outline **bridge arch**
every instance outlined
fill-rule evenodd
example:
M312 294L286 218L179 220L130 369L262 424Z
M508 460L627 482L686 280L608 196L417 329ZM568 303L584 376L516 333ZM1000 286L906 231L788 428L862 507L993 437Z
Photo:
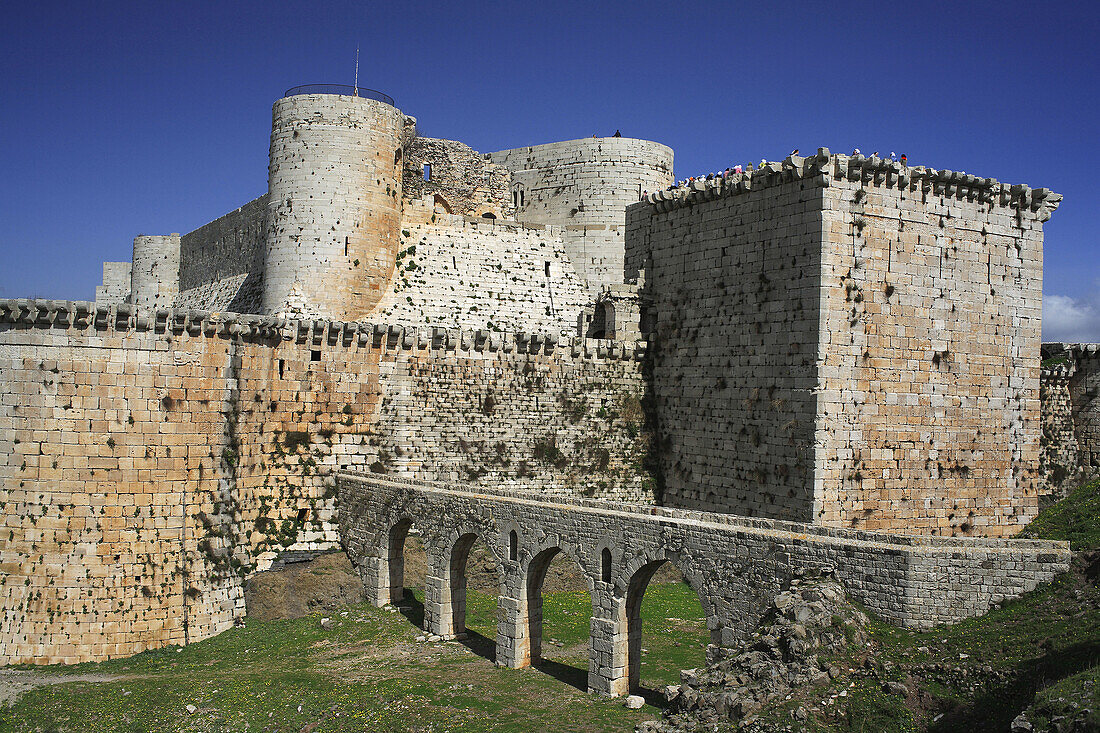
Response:
M558 538L548 538L534 547L520 552L521 563L516 598L518 602L513 646L514 661L512 667L524 667L536 664L542 657L543 607L542 589L551 563L559 554L569 559L580 569L586 581L590 598L595 603L593 596L593 579L587 563L582 560L583 555L570 543L562 541Z
M625 654L626 688L630 691L639 690L641 679L642 629L641 607L645 593L654 575L665 564L673 565L692 589L702 608L707 622L712 644L720 644L722 637L722 624L716 609L705 589L703 575L695 570L691 562L682 557L678 552L661 549L657 551L634 556L624 564L617 587L623 598L622 609L625 640L621 640Z
M436 556L433 560L434 576L429 582L429 586L435 589L429 614L434 620L432 631L445 638L466 638L467 566L471 550L479 540L487 547L493 558L497 576L497 597L501 597L505 577L504 558L494 528L478 524L464 524L450 531L444 539Z

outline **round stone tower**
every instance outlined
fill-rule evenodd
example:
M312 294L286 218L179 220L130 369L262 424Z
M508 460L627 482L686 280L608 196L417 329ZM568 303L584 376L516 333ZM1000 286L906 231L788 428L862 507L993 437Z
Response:
M179 292L180 274L180 234L168 235L140 235L134 239L131 273L131 287L130 302L138 306L155 307L172 307L174 299Z
M517 221L560 226L570 260L594 295L604 287L623 283L625 215L626 207L640 200L643 193L664 189L673 182L673 150L657 142L623 137L592 137L491 153L492 161L511 170Z
M345 93L293 93L274 103L269 168L268 222L263 305L265 312L353 320L367 316L385 293L395 265L400 225L403 114L389 102L353 95L350 86Z

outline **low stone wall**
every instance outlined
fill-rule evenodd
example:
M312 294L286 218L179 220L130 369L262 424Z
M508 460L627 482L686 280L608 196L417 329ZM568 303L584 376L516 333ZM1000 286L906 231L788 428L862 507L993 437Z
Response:
M1066 542L904 536L692 511L563 498L536 498L516 492L486 490L344 473L338 475L340 538L363 577L368 598L379 606L399 598L402 587L402 546L408 529L417 528L429 557L425 607L426 627L432 633L451 638L465 632L465 560L474 540L483 540L499 561L501 578L496 663L519 668L539 659L542 572L559 551L577 563L587 578L592 596L589 690L622 695L636 682L641 646L640 601L651 576L662 563L673 562L700 597L714 643L730 646L754 628L769 601L800 568L833 566L850 594L884 620L922 629L984 613L990 605L1026 592L1069 568L1070 552Z

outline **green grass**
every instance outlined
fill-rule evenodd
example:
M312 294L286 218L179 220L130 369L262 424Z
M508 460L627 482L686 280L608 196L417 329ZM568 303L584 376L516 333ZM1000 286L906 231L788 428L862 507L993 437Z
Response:
M1100 479L1084 485L1062 500L1056 503L1043 512L1027 526L1021 536L1044 539L1068 540L1073 551L1082 551L1100 548Z
M897 628L871 617L871 649L855 649L835 663L845 671L838 680L798 691L793 699L773 705L765 716L778 722L791 723L790 712L801 706L816 709L801 727L808 731L879 731L901 733L911 731L1005 731L1020 712L1033 703L1058 715L1059 701L1086 681L1100 676L1100 587L1086 579L1079 568L980 617L922 632ZM1100 548L1100 484L1097 480L1048 508L1027 528L1026 537L1069 540L1075 552ZM881 680L904 682L913 692L908 698L883 691ZM878 682L862 678L858 671L869 662L882 668ZM830 705L821 704L843 690L847 694Z
M319 615L288 621L255 621L185 648L171 647L103 663L33 669L53 674L112 675L118 679L102 682L76 682L39 687L25 694L12 709L0 709L0 731L305 731L531 731L623 731L658 715L658 709L626 710L620 702L585 693L574 686L585 684L590 604L587 592L547 594L544 603L544 640L557 639L561 647L544 642L544 656L551 661L540 669L512 670L500 668L458 643L425 644L414 641L422 632L403 616L363 604L347 607L347 616L333 615L339 625L328 632L319 626ZM645 649L643 683L652 688L677 681L680 667L701 665L708 634L697 597L685 584L651 585L643 607ZM495 640L496 598L469 591L467 626L476 633ZM198 708L194 715L186 712L187 704Z

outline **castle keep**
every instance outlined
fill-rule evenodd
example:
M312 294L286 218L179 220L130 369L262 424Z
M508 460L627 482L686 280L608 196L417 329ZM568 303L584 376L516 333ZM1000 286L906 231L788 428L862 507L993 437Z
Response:
M0 577L6 598L0 623L0 663L71 662L119 656L218 634L244 613L242 579L286 552L345 547L378 604L400 585L400 539L415 526L429 550L428 620L443 635L461 632L464 554L479 536L499 555L503 578L497 659L519 667L538 657L537 588L524 582L558 551L571 555L590 577L596 615L589 686L615 695L629 688L637 600L657 564L675 561L701 595L717 644L736 640L764 595L802 564L843 564L852 594L897 623L924 625L966 617L1049 578L1069 561L1065 544L1007 540L1034 517L1051 484L1040 465L1072 472L1093 459L1086 440L1097 420L1071 394L1069 371L1048 372L1049 414L1040 407L1041 228L1061 200L1052 191L826 150L674 187L672 150L657 143L620 137L592 138L482 154L456 141L429 139L385 95L303 87L274 102L268 192L191 233L135 237L132 263L106 263L96 302L0 300L0 470L7 533L0 537ZM1092 350L1069 346L1067 364L1088 375ZM706 556L707 547L723 547L727 562Z

